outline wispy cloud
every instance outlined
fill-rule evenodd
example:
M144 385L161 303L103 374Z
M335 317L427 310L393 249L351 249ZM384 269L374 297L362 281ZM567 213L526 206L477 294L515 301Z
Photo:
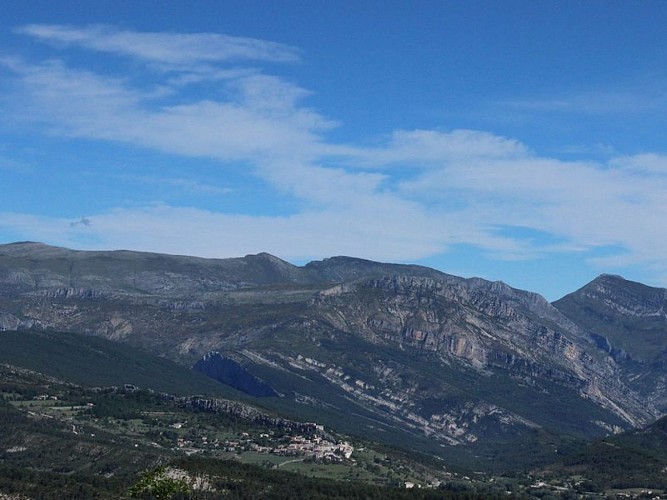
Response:
M479 159L519 158L528 154L528 148L516 140L498 136L487 132L471 130L456 130L445 132L434 130L396 130L391 136L385 145L370 149L354 151L356 155L372 165L392 165L399 164L421 168L428 166L440 166L445 161L450 162L464 159L473 156Z
M122 30L110 25L95 25L83 27L60 25L31 24L17 28L16 32L62 46L74 46L95 51L130 57L147 62L160 63L169 66L186 67L201 63L216 63L230 61L248 61L290 63L299 61L299 50L287 45L269 41L209 33L184 34L180 33L153 33Z
M227 187L221 187L217 185L205 183L189 178L180 178L139 175L118 175L113 177L132 184L143 184L157 186L169 186L185 192L212 195L225 195L231 193L234 189Z
M20 28L21 33L68 48L74 46L168 65L172 72L157 85L143 85L123 74L111 76L72 67L64 59L39 62L5 58L4 64L16 86L4 105L18 119L42 124L50 134L126 143L171 154L215 159L222 169L246 168L275 190L298 201L300 211L290 216L250 216L163 205L131 209L113 208L85 217L93 223L72 225L70 220L0 212L0 225L31 238L46 238L63 245L103 248L121 247L209 256L230 256L265 250L290 259L342 254L390 260L413 260L445 252L451 244L469 244L497 258L519 259L564 252L583 253L599 247L619 248L625 262L641 262L667 272L662 249L667 245L667 233L662 229L667 218L667 158L657 154L613 157L606 162L566 161L541 155L517 139L477 130L398 130L371 146L329 141L326 133L339 124L305 104L310 92L287 80L238 63L245 62L292 62L298 60L297 49L269 42L207 34L136 33L103 26L81 28L35 25ZM192 76L193 66L208 64L208 75L221 74L218 91L194 95L181 93L183 84L209 76ZM185 189L208 189L199 182L176 178L162 180ZM549 238L523 236L511 228L526 228ZM210 187L211 194L224 194L224 189Z
M546 112L588 115L612 115L627 114L634 115L654 111L664 111L667 107L667 92L665 92L665 81L656 81L637 83L626 89L620 88L599 88L573 91L555 96L528 98L508 100L497 104L503 107L507 107L529 112Z
M332 123L316 113L297 105L300 89L273 77L246 77L233 81L231 98L225 101L206 99L184 104L162 105L153 89L137 89L121 78L104 77L88 71L70 69L58 60L35 65L14 61L10 67L18 79L20 88L7 106L15 112L13 117L18 121L29 120L42 123L53 133L68 136L118 141L157 149L165 152L227 160L254 158L258 155L291 154L295 151L311 151L317 142L315 132L330 127Z

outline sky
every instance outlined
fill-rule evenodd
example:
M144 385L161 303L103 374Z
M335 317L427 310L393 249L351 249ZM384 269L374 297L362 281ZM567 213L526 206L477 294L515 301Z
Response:
M81 250L122 249L222 258L267 252L298 265L336 255L429 266L453 275L499 280L556 300L605 272L667 288L667 2L660 0L625 1L467 0L311 0L67 1L3 0L0 17L0 243L31 240Z

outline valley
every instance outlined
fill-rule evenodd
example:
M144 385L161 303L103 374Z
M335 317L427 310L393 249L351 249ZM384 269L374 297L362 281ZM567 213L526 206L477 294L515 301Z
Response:
M30 243L0 245L0 354L0 362L90 388L130 385L172 395L164 418L147 408L125 421L110 421L107 430L130 433L152 454L162 448L178 454L188 452L306 473L311 461L329 460L337 479L354 479L381 486L409 483L437 488L461 480L469 487L488 486L500 478L516 477L507 484L526 492L539 482L576 493L592 473L578 477L569 455L593 440L648 428L667 411L664 356L667 349L666 291L606 275L551 304L537 294L476 278L464 279L419 266L380 263L339 256L297 267L268 254L221 260L129 252L83 252ZM243 429L248 436L220 433L203 421L183 426L185 410L199 413L230 406L207 403L186 409L185 401L213 401L221 399L256 409L243 416L247 421L253 411L287 421L315 423L333 435L280 434L280 443L269 438L275 430ZM386 466L382 446L415 454L404 471ZM76 420L92 412L71 400L63 415ZM652 485L644 479L635 481L637 487L663 487L665 473L661 468ZM17 411L41 402L24 399L10 402ZM593 490L600 492L613 485L612 478L598 479ZM310 472L321 478L332 475L312 465ZM417 475L418 464L441 464ZM287 452L299 449L305 453L283 461ZM344 441L354 450L349 457L339 448ZM121 366L126 379L104 375L118 373ZM114 399L127 400L129 394L114 393ZM360 449L374 450L362 461ZM472 470L483 474L476 481Z

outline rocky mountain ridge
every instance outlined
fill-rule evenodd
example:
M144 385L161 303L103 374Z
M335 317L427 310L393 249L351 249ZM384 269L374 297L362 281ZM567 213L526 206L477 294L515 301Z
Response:
M664 413L667 409L667 290L625 280L620 276L602 275L590 283L554 303L557 308L589 333L600 349L606 352L621 369L624 377L633 388L655 405L659 412Z
M430 278L394 277L355 283L342 292L340 286L322 293L317 305L330 324L350 333L354 332L373 342L389 341L435 352L462 360L480 370L515 369L559 381L579 390L582 394L618 414L635 426L652 417L652 413L641 411L642 401L620 381L618 372L613 365L598 362L589 351L594 348L591 342L580 343L583 333L556 309L538 295L514 290L504 284L473 280L472 286L466 281L444 283ZM336 300L346 294L352 297L365 296L359 289L366 288L381 295L380 300L371 300L366 308L356 299ZM624 409L625 404L635 406L636 416ZM624 400L622 406L614 401ZM541 321L534 321L537 314Z
M348 257L335 257L298 267L267 253L246 256L241 258L212 259L128 251L78 251L31 242L0 245L0 257L3 263L1 279L4 288L23 293L59 295L77 295L83 298L105 297L111 295L137 295L180 296L184 294L197 295L263 286L295 284L318 284L349 280L371 274L406 273L417 275L445 275L434 270L419 266L384 264Z
M296 267L266 253L231 259L210 259L131 252L81 252L32 243L0 245L0 329L42 328L96 335L134 345L190 366L214 350L259 379L269 382L279 397L267 398L266 404L302 415L316 414L382 436L390 430L409 436L423 436L441 445L491 448L512 443L540 431L589 436L645 424L665 412L665 364L664 290L650 291L619 278L601 277L589 286L552 304L537 294L510 288L505 283L455 277L421 266L387 264L340 256ZM629 348L626 334L639 321L651 321L640 350ZM587 314L591 308L601 314Z

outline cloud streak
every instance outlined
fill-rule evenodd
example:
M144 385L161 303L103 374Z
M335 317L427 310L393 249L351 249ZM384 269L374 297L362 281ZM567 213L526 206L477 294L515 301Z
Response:
M132 247L136 249L219 257L269 250L286 258L312 258L342 253L384 260L414 260L446 252L452 245L469 244L498 259L519 259L560 252L585 253L598 248L619 248L604 264L641 262L667 275L662 249L667 243L664 222L667 218L667 157L652 153L615 157L606 162L566 161L539 155L517 139L477 130L397 130L371 146L329 141L326 133L340 124L305 105L309 92L279 76L269 75L241 63L292 63L299 60L299 50L271 42L209 34L138 33L105 26L74 27L30 24L19 32L65 49L74 47L161 64L152 76L168 67L172 75L159 77L159 84L141 84L123 74L111 76L73 67L64 58L38 62L5 58L2 62L16 90L5 101L17 120L41 124L49 134L123 143L181 156L214 159L224 171L248 167L253 175L280 193L296 200L299 210L287 216L252 216L162 204L131 209L115 207L86 217L91 223L5 212L0 214L0 225L28 238L45 239L65 245L104 248ZM194 95L183 91L184 81L217 83L216 91ZM185 189L204 189L196 180L171 179ZM548 234L547 240L524 237L515 228ZM192 73L204 63L208 70Z
M179 33L142 33L117 29L116 27L102 24L83 27L60 25L31 24L17 28L17 32L60 46L70 47L74 46L94 51L129 57L147 62L164 64L166 67L183 68L202 63L215 63L231 61L250 61L284 63L291 63L299 61L299 50L284 44L250 38L208 33L185 34Z

